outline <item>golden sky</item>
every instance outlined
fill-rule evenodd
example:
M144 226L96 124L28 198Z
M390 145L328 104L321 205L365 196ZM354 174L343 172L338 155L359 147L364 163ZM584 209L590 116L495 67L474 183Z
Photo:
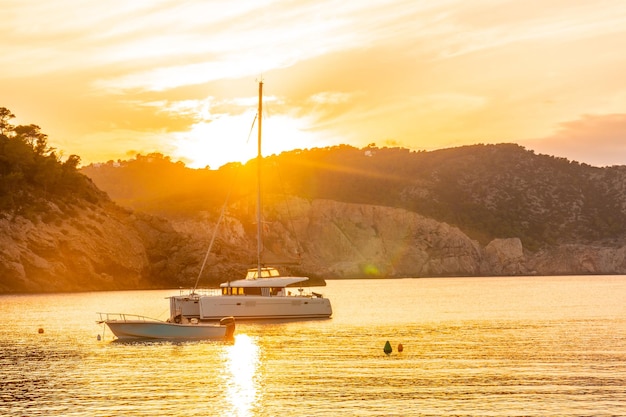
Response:
M191 166L216 168L229 161L246 161L256 154L255 133L247 140L256 109L257 79L264 78L264 155L297 148L322 147L337 144L391 146L430 150L479 143L517 142L532 150L600 166L626 163L626 0L298 0L185 1L181 0L0 0L2 15L0 54L0 107L7 107L17 116L13 124L37 124L64 155L79 154L84 164L130 158L137 153L162 152Z

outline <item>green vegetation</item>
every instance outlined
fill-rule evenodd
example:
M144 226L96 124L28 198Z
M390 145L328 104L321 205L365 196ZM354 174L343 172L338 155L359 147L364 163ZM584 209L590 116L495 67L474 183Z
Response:
M122 161L110 161L100 164L92 164L82 168L81 172L93 179L98 187L106 191L110 197L120 204L138 210L165 216L193 216L202 211L218 210L230 193L233 201L252 192L254 184L248 169L240 164L231 164L217 171L206 169L190 169L181 162L173 162L170 157L156 152L146 155L138 155L133 159Z
M402 208L457 226L471 237L485 244L494 238L519 237L526 248L533 250L559 243L610 241L626 236L626 195L623 188L626 181L626 167L599 168L545 155L537 155L515 144L469 146L430 152L415 152L400 148L377 148L374 144L360 150L346 145L306 150L296 150L264 158L264 195L291 195L311 199L328 199L350 203L380 205ZM253 206L256 161L252 160L245 165L233 164L215 171L190 169L159 154L152 154L131 160L86 167L83 171L115 199L132 207L166 215L191 213L197 211L218 210L230 189L231 204L241 208Z
M61 161L54 148L48 145L47 135L41 132L40 127L34 124L13 126L10 121L15 117L8 108L0 107L0 210L6 214L16 214L36 218L43 213L49 214L48 202L54 202L60 208L77 201L86 201L94 203L105 197L104 193L100 192L89 179L76 171L81 159L76 155L70 155L65 161Z
M377 148L371 145L363 150L347 146L291 152L275 157L275 165L284 167L289 173L289 184L294 193L312 198L324 198L354 203L377 204L403 208L456 226L485 245L493 238L520 237L526 248L536 249L558 243L575 242L588 242L621 238L626 234L626 196L623 191L626 167L599 168L545 155L537 155L515 144L475 145L430 152L413 152L399 148Z
M430 152L415 152L401 148L378 148L373 144L361 149L345 145L307 150L296 150L266 157L263 162L264 192L267 207L280 195L403 208L458 227L471 237L485 244L494 238L520 237L526 249L533 250L561 243L618 242L626 237L626 166L600 168L545 155L537 155L515 144L475 145ZM73 154L63 161L48 144L47 137L36 124L12 126L13 115L7 108L0 108L0 210L6 215L20 215L52 222L55 218L49 207L51 203L70 216L76 204L96 203L107 199L106 195L97 189L88 177L120 204L145 212L171 217L194 216L201 212L217 213L228 195L231 214L242 219L255 216L256 159L244 164L233 163L216 170L192 169L161 154L138 155L132 160L89 165L78 171L79 157Z

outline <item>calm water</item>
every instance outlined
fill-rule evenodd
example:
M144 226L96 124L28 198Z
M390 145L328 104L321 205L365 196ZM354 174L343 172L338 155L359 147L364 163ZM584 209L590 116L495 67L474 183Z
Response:
M626 277L541 277L529 278L428 279L331 281L320 291L331 298L335 315L329 320L266 324L238 324L236 342L188 342L114 343L107 328L102 341L96 340L103 328L95 323L97 311L136 313L159 318L167 317L167 297L177 291L151 291L12 296L0 297L0 415L31 416L45 415L88 416L297 416L541 416L626 415ZM382 349L388 339L395 351L387 357ZM402 343L405 351L398 353L397 343Z

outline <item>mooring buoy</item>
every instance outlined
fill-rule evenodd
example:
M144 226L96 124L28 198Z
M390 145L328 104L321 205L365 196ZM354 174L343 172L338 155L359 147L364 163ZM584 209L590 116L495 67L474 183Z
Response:
M388 355L392 352L392 348L390 343L388 340L385 344L384 349L384 353Z

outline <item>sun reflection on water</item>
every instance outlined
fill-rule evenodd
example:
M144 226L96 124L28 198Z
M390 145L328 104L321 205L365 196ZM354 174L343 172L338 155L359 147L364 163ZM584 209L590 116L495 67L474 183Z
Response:
M257 372L259 364L259 347L253 338L244 334L235 335L235 343L228 347L225 353L225 384L227 396L226 397L232 407L232 411L231 415L240 416L249 416L253 415L253 408L258 399L259 392L257 388Z

